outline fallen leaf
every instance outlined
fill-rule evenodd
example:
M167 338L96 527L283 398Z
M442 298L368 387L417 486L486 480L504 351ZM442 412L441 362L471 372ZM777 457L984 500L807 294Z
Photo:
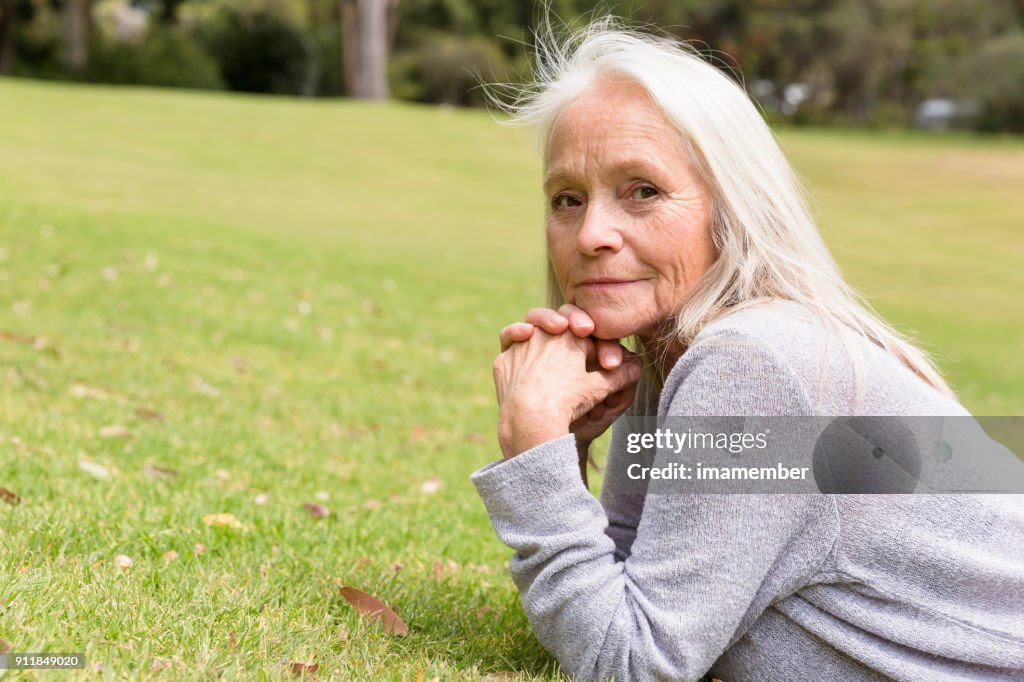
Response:
M138 407L133 411L136 415L142 418L157 421L163 421L164 417L162 413L152 408Z
M316 672L319 668L319 664L317 663L307 664L299 662L292 662L292 673L296 676L301 676L307 673L311 674Z
M441 559L435 559L433 563L431 575L433 579L440 581L444 580L447 576L453 575L459 571L459 564L453 560L449 559L442 563Z
M69 392L72 396L82 398L86 397L102 401L113 400L122 400L122 398L111 393L103 389L79 383L71 386Z
M254 503L258 506L263 506L267 504L269 500L269 496L265 493L259 493L254 498Z
M383 625L385 632L401 636L408 634L408 628L398 615L387 605L375 597L352 587L341 587L341 593L345 598L360 614L368 617L379 625Z
M126 438L132 435L130 431L125 426L116 424L102 427L99 430L100 437L107 438Z
M0 638L0 653L8 653L12 650L12 646L10 642L4 639Z
M198 375L193 375L191 381L191 385L194 390L200 393L211 396L217 396L221 392Z
M115 565L124 570L130 569L132 567L133 563L132 559L127 556L122 554L119 554L114 557L113 561Z
M7 330L0 330L0 340L5 340L20 343L30 343L29 339L23 337Z
M170 550L162 555L162 560L166 562L171 562L177 559L178 555L175 550Z
M244 529L247 527L232 514L228 513L213 513L202 516L202 519L207 526L214 527L228 527L238 529Z
M420 491L425 494L434 494L440 489L442 482L440 478L434 477L422 483L420 487Z
M102 465L85 459L80 459L78 463L81 470L93 477L100 480L105 480L111 477L110 471Z
M12 491L6 488L0 487L0 499L12 506L18 505L22 499Z
M330 515L327 507L316 503L305 502L303 506L313 518L324 518Z
M176 470L147 462L144 465L143 470L146 475L153 478L168 477L173 477L179 475Z
M200 555L204 554L207 550L207 546L202 543L195 543L194 548L194 552L196 555Z

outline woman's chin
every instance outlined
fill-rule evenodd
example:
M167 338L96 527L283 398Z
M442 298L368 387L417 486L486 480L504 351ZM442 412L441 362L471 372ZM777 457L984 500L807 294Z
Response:
M588 311L595 324L595 329L593 336L600 339L622 339L637 333L643 327L634 319L629 319L619 314L609 314L598 311Z

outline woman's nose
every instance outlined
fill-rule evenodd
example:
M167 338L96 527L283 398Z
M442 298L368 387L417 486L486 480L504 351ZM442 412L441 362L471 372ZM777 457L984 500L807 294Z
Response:
M597 255L603 251L616 252L622 248L622 238L620 222L622 218L621 214L606 202L597 200L589 202L583 222L576 236L577 250L587 255Z

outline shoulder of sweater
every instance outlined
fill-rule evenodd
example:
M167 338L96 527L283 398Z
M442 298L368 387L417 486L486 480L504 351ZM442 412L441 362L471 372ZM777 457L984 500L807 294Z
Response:
M818 351L817 335L809 328L794 330L793 326L803 327L812 324L799 307L781 306L774 302L737 311L706 326L667 375L661 395L659 414L665 414L683 383L689 381L692 386L685 390L687 400L693 400L710 409L752 409L751 415L778 408L787 414L812 414L807 378L807 367ZM697 410L701 406L689 405Z

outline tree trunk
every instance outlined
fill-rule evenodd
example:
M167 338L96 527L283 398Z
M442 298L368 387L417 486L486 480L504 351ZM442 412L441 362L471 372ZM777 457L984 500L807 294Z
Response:
M65 64L74 70L82 70L88 65L90 44L92 32L92 0L66 0L62 16L64 35L62 57Z
M341 22L342 64L347 94L358 98L379 100L388 98L389 94L387 67L389 53L394 43L398 16L399 0L339 0L339 13Z
M15 2L16 0L0 0L0 75L9 75L13 73L14 59Z

